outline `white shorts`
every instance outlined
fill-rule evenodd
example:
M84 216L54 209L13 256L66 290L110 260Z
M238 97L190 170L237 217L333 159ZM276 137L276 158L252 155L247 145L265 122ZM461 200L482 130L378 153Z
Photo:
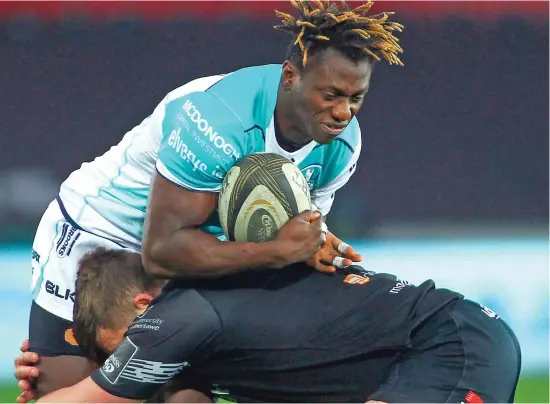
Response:
M70 321L73 319L74 292L79 260L88 252L100 247L111 249L123 249L124 247L108 239L94 235L82 229L69 218L64 216L58 201L54 200L48 207L40 222L34 239L32 257L32 278L31 287L34 301L45 310L55 315Z

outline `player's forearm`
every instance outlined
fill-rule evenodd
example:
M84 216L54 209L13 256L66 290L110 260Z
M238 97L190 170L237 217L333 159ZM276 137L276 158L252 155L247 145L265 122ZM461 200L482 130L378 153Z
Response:
M38 403L133 403L143 401L123 398L112 395L101 388L89 377L73 386L64 388L51 393L43 397L36 401Z
M183 229L173 233L170 237L146 244L142 252L144 266L147 272L153 276L167 278L213 277L231 274L251 269L270 268L275 268L283 265L283 261L276 242L253 243L249 242L224 242L211 235L196 229Z
M67 387L52 392L36 400L36 403L67 403L74 402L72 403L80 402L84 402L80 393L76 391L71 387Z

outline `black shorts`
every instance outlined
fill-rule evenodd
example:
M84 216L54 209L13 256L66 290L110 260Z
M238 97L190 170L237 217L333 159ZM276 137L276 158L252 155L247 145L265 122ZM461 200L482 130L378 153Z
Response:
M72 322L57 316L49 312L33 301L31 307L29 325L29 347L31 352L34 352L41 356L50 357L65 355L80 356L85 357L86 355L79 347L74 337L72 329Z
M521 356L519 344L514 334L504 321L493 312L474 302L460 299L451 303L429 319L412 334L412 349L403 354L391 367L388 377L382 386L368 399L389 402L452 402L456 403L513 402L521 366Z

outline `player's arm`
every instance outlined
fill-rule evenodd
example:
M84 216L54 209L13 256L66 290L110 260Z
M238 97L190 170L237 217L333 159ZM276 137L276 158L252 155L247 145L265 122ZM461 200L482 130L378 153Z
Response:
M201 277L218 276L254 268L276 268L307 259L319 249L320 221L309 224L320 215L306 213L290 221L276 240L264 243L224 242L198 228L202 225L216 212L218 195L223 177L240 156L246 153L245 146L237 143L243 141L243 129L230 110L213 96L207 93L195 93L167 104L160 129L164 137L160 148L156 174L151 185L143 238L142 255L145 268L151 275L159 277Z
M56 390L76 384L90 375L98 366L95 362L83 357L64 355L53 357L42 357L35 353L29 351L29 343L26 339L21 346L21 353L15 360L15 376L18 381L18 386L21 390L21 395L17 398L17 402L24 403L43 396Z
M58 390L47 395L37 400L37 403L120 403L142 402L140 400L128 399L111 394L103 389L94 382L91 377L88 377L75 385Z
M37 366L40 375L35 380L35 389L37 397L41 397L59 389L76 384L92 374L92 373L98 366L95 362L87 358L78 356L60 355L62 356L50 357L42 356Z

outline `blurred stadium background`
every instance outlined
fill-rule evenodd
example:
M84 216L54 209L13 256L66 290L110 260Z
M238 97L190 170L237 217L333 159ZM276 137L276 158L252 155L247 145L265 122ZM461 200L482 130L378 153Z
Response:
M401 2L379 1L373 10L397 12L396 19L407 26L402 36L405 67L378 66L360 119L364 137L359 169L350 184L338 196L328 226L363 252L368 269L395 273L415 283L431 277L441 286L453 288L497 311L517 332L523 351L523 373L516 402L548 402L549 314L548 247L548 87L548 2ZM273 8L290 9L286 2L0 2L0 93L0 302L5 309L0 327L0 402L14 401L16 393L12 363L21 342L26 336L30 294L30 247L36 225L47 204L56 195L60 182L84 161L91 160L117 142L125 132L148 115L168 91L196 77L226 72L250 65L282 62L288 37L274 31Z

